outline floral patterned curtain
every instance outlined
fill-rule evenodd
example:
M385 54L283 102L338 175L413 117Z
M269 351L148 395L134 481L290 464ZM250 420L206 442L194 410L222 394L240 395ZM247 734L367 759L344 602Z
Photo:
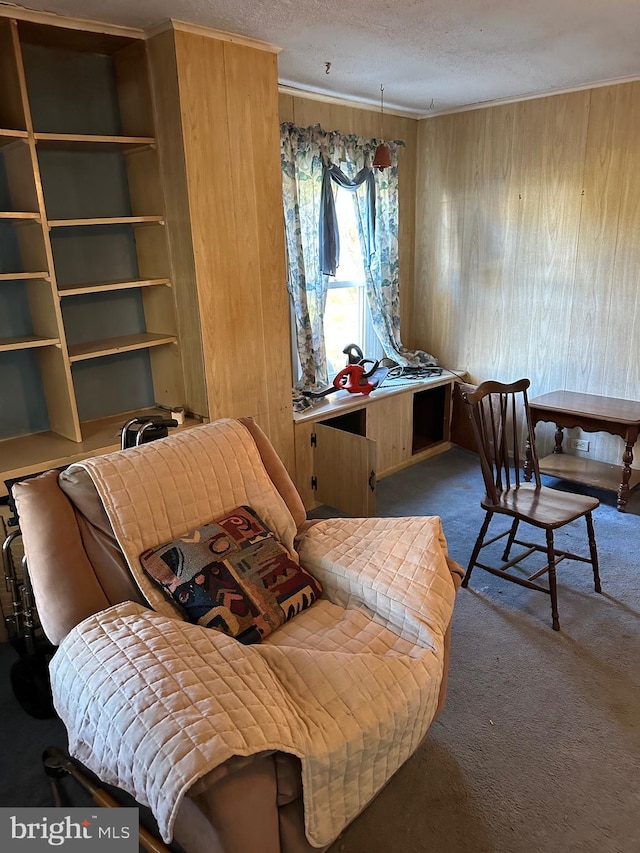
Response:
M411 350L403 346L400 335L399 266L398 235L398 195L397 144L387 143L391 153L392 166L382 171L375 170L376 188L375 251L365 268L366 288L374 329L387 357L404 366L431 366L439 364L435 357L421 350ZM354 202L363 257L368 258L368 228L367 224L368 210L366 198L360 194L354 194Z
M281 128L281 149L286 245L288 260L288 287L294 309L297 345L302 372L301 387L319 387L328 384L327 367L323 327L328 277L321 273L319 261L319 215L321 204L323 161L321 142L326 135L318 128L298 128L290 124L283 124Z
M322 195L323 166L337 165L352 181L363 168L371 166L379 140L326 131L319 126L300 128L285 122L281 127L281 149L286 241L289 268L288 287L294 309L298 352L302 371L300 387L323 387L329 383L323 329L328 279L320 270L320 241L319 226ZM410 351L401 345L398 273L398 204L397 151L402 142L388 142L392 159L392 169L376 173L376 248L369 265L365 262L366 286L375 329L387 356L403 364L435 365L438 360L422 351ZM366 193L354 192L363 257L368 259L367 242L368 203Z

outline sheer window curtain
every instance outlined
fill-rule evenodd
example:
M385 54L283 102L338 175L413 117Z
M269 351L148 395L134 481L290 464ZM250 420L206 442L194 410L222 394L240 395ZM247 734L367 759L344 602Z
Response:
M403 143L389 142L393 167L382 172L373 172L371 165L379 140L325 131L318 126L300 128L285 122L281 127L281 146L286 242L289 269L288 286L294 310L298 353L301 366L300 387L322 387L329 383L324 342L323 324L329 273L335 273L335 262L339 251L331 180L353 192L365 269L367 294L375 330L388 357L403 365L435 365L438 361L426 352L406 349L400 341L400 315L398 273L398 200L397 149Z

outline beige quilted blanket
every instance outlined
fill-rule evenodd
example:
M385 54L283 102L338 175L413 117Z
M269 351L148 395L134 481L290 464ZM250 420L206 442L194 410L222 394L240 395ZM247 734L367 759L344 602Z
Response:
M124 789L153 810L164 839L169 841L181 798L195 781L230 757L277 749L297 755L302 763L307 838L315 847L330 843L364 807L419 744L434 716L442 674L444 634L451 617L455 592L446 559L446 545L438 518L325 520L310 529L299 546L300 561L321 580L327 596L277 631L260 646L244 646L217 632L183 622L154 599L155 612L129 602L90 617L69 634L54 657L51 669L56 708L68 728L71 753L106 781ZM144 453L128 451L83 463L92 474L132 568L142 550L190 529L241 503L251 503L288 545L294 534L288 510L267 479L248 433L236 421L225 421L156 442ZM195 434L202 492L194 495L192 444ZM225 498L225 486L204 485L204 481L223 480L234 481L231 497ZM242 464L223 462L238 446L246 455ZM171 517L181 507L177 523Z

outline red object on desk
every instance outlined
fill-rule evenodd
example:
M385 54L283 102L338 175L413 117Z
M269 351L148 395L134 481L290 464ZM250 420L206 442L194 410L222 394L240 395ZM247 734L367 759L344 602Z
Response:
M365 371L364 367L359 364L348 365L337 373L333 381L333 385L340 390L346 390L350 393L360 393L367 396L376 386L372 384L364 377Z

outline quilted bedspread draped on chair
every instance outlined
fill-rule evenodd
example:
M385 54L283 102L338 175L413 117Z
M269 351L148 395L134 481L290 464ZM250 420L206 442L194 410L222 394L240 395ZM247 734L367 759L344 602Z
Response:
M452 614L455 593L439 518L323 520L309 530L299 545L300 562L322 583L326 596L258 645L246 646L223 634L183 621L169 608L159 613L128 601L87 618L64 639L51 665L55 705L68 730L71 753L107 782L119 786L152 809L164 838L169 841L180 800L194 782L230 757L280 749L301 758L307 838L314 846L328 845L365 806L419 744L435 714L443 668L444 636ZM231 506L259 501L259 509L285 544L291 541L291 516L272 484L262 479L259 457L244 427L236 421L221 421L157 442L153 452L114 454L82 463L92 475L132 571L143 548L193 528ZM203 480L196 495L193 484L204 462L218 466L215 488ZM245 473L227 461L230 442L240 449Z

